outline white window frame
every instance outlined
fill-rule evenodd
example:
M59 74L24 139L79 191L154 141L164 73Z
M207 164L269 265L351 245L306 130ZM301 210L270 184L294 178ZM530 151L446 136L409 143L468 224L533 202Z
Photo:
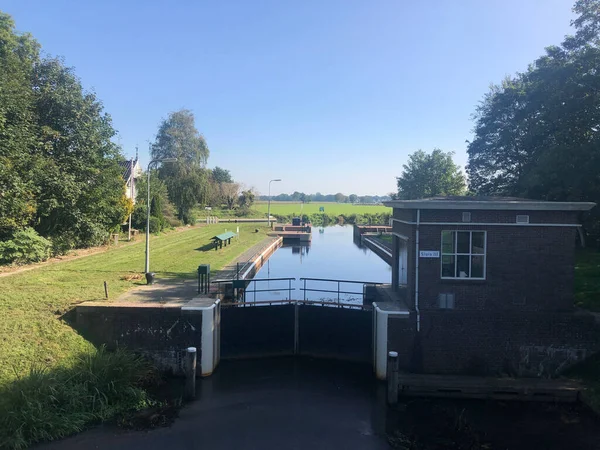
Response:
M446 280L459 280L463 281L476 280L486 280L487 270L487 231L483 230L458 230L442 230L440 237L440 278ZM445 255L454 256L455 264L457 264L458 256L469 256L469 275L471 272L472 256L483 256L480 254L475 254L471 253L472 249L472 232L484 233L483 266L483 277L456 277L458 276L451 277L443 276L443 258ZM456 234L460 232L469 232L469 253L458 253L457 237ZM443 237L444 233L453 233L455 251L452 253L444 253L443 244Z

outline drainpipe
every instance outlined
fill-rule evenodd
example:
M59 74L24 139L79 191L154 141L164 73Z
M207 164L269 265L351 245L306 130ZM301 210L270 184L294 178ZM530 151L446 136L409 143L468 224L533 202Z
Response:
M415 248L415 300L416 320L417 332L420 332L420 321L419 298L419 235L420 213L420 209L417 209L416 231Z

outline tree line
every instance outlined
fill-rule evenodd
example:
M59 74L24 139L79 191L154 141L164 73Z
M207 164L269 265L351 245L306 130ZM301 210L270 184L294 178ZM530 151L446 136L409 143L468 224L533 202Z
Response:
M146 176L139 180L136 208L125 194L125 183L119 163L125 160L120 147L113 140L117 133L101 102L94 93L85 90L72 68L67 67L61 59L42 55L40 44L29 34L17 33L11 16L0 12L0 264L34 262L78 248L100 245L106 242L112 233L119 232L121 225L131 213L138 228L145 229L146 205ZM228 171L222 168L206 169L209 150L204 138L196 129L193 114L185 109L171 114L160 124L155 141L151 147L151 157L155 159L176 158L175 162L158 165L151 177L151 231L160 231L166 227L195 223L194 209L201 204L248 208L254 200L254 192L234 182Z
M287 194L283 193L276 196L271 197L271 201L303 202L301 203L320 202L357 203L364 204L376 204L390 199L390 196L371 196L369 195L359 196L355 194L346 195L340 192L333 194L322 194L318 192L314 194L306 194L302 192L295 191L291 194ZM258 198L263 201L267 201L270 197L267 195L262 195Z
M210 152L204 137L197 131L193 112L183 109L172 113L160 124L155 141L151 145L151 158L159 162L159 167L152 169L150 180L150 232L158 232L170 227L196 224L196 212L199 205L230 209L239 208L242 214L250 208L255 198L254 190L246 188L240 183L234 181L229 170L217 166L212 169L206 167ZM133 226L138 229L145 230L147 213L147 177L145 176L137 182L137 197L132 219ZM169 162L160 163L161 159Z
M122 158L118 147L110 140L116 134L109 115L104 112L102 104L92 92L85 91L76 75L59 58L41 57L39 44L30 34L16 34L14 23L10 16L0 12L0 263L26 258L30 254L36 259L42 259L51 253L60 254L71 248L101 244L131 211L132 204L126 199L118 161Z
M474 136L467 146L468 162L466 168L467 179L452 160L452 154L436 149L430 154L420 151L412 155L398 179L398 198L414 198L441 195L457 195L508 196L550 201L600 201L600 70L600 0L577 0L572 8L577 17L571 23L575 31L574 35L566 36L562 43L547 47L544 54L530 64L525 71L507 77L498 84L492 85L474 111ZM600 238L600 208L596 207L582 218L586 230L597 242Z

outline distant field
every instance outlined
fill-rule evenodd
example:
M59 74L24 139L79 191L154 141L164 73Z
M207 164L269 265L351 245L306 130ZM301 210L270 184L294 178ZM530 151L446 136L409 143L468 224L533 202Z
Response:
M326 214L332 215L345 214L343 215L359 214L391 213L393 209L380 205L355 205L347 203L342 203L314 202L303 204L300 202L271 202L271 214L276 215L309 214L320 213L320 207L324 207ZM253 205L253 209L267 214L268 202L257 202Z

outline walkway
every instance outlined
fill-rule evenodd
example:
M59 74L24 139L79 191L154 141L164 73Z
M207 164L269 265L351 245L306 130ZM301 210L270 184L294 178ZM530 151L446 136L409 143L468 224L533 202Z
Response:
M305 359L280 358L248 361L223 361L214 376L198 381L199 398L181 411L180 416L171 427L139 432L124 431L111 426L100 427L62 441L42 446L46 450L128 449L132 450L197 449L255 449L259 450L304 449L318 450L345 449L388 449L387 441L382 432L385 426L384 409L375 400L373 379L369 366Z
M163 279L157 279L154 285L144 285L140 287L129 291L120 296L116 301L121 304L158 303L168 303L173 306L179 303L184 303L198 296L197 290L198 286L197 279L167 278ZM270 245L276 238L268 237L247 250L232 262L219 271L215 271L211 273L211 280L224 279L234 279L238 261L241 267L248 261L258 254Z

